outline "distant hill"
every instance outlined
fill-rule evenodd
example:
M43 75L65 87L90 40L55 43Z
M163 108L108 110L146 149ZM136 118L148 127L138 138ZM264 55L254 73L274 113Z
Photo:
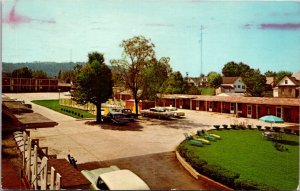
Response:
M16 63L11 63L3 62L2 65L2 72L6 72L10 73L17 69L24 67L27 67L32 70L42 70L47 73L48 76L51 77L57 76L59 71L62 70L60 71L70 70L74 68L77 64L82 65L86 63L82 62L64 62L60 63L54 62L36 62Z

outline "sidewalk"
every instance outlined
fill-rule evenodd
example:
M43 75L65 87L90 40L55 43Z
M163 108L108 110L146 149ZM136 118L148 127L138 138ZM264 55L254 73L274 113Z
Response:
M1 189L8 189L19 190L23 190L28 189L22 181L20 175L20 174L14 167L11 162L7 159L2 159L2 166Z

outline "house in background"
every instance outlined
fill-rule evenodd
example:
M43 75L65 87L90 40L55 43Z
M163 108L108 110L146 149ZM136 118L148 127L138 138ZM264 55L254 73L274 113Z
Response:
M245 93L246 91L246 86L243 82L241 77L223 77L222 79L222 83L220 87L216 90L216 94L225 93Z
M205 76L201 76L203 77L188 77L188 78L187 80L189 85L192 85L196 87L207 87L207 77Z
M286 76L277 84L277 88L274 88L274 97L278 97L293 98L299 97L299 91L300 81L294 77L290 77Z

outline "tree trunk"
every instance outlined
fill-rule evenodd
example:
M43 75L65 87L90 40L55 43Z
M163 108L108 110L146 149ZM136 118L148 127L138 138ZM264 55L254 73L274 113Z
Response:
M97 110L96 119L96 123L101 123L102 122L101 117L102 119L101 112L101 102L99 105L99 102L96 106Z
M138 101L139 100L135 99L135 106L136 114L136 118L138 118Z

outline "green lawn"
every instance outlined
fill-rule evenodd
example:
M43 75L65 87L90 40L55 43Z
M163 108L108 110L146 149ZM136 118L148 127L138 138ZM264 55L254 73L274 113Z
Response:
M95 118L95 115L94 115L90 113L79 109L63 106L59 105L58 100L34 100L33 103L43 106L58 112L75 118ZM78 115L79 113L79 117ZM69 111L66 111L67 110Z
M195 153L210 164L219 165L227 169L240 174L240 179L246 180L252 180L259 183L270 185L281 190L290 190L294 189L298 186L299 174L299 137L295 135L290 135L284 134L282 139L286 141L283 145L289 150L287 151L281 152L275 149L273 143L262 138L262 131L254 130L225 130L219 131L215 130L210 132L220 135L222 139L209 145L205 145L204 147L198 147L187 144L184 145L191 151Z
M201 94L202 95L215 95L215 89L213 88L207 87L205 88L200 88Z

